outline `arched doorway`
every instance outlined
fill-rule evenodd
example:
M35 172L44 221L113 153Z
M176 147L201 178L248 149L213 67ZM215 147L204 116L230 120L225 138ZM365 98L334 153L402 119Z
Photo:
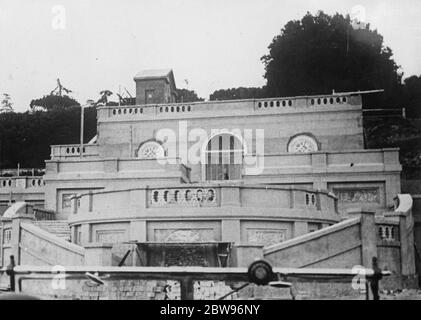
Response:
M242 141L236 136L230 133L222 133L212 137L207 143L204 154L205 168L204 178L208 181L213 180L236 180L241 179L241 173L243 162L244 150Z

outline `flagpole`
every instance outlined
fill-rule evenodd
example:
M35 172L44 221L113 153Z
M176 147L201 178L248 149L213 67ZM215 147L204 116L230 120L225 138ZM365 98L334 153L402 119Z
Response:
M81 112L80 129L80 159L84 158L83 157L83 146L84 138L83 140L84 134L84 105L81 105Z
M81 105L81 111L80 130L80 159L84 158L83 157L84 137L84 108L87 107L91 106L94 102L92 100L88 100L86 104L85 105Z

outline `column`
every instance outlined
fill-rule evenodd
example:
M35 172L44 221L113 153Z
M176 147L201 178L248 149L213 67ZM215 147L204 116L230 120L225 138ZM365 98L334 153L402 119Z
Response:
M305 221L295 221L294 224L294 232L293 236L296 237L303 235L308 233L308 223Z
M84 246L85 250L85 265L90 266L112 266L112 255L111 250L113 246L112 244L97 243L89 244Z
M352 209L347 212L350 217L360 217L360 237L361 243L362 261L362 265L367 268L372 268L372 258L377 256L377 233L375 221L375 212L362 209Z
M241 231L240 220L222 220L221 225L221 237L223 242L227 242L240 243L241 241Z
M407 213L398 213L399 217L399 227L400 247L401 265L401 269L402 275L411 275L415 274L415 267L414 244L414 240L413 231L408 232L407 219Z

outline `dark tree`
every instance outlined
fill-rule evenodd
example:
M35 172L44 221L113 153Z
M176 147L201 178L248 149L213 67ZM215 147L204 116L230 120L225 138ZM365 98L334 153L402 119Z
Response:
M191 102L204 101L204 99L200 97L199 98L197 94L195 91L184 89L177 89L177 102Z
M107 89L104 90L100 91L100 97L96 104L99 104L108 105L108 97L109 97L114 93Z
M210 96L210 101L221 100L230 100L245 99L262 98L266 97L265 88L253 87L248 88L244 87L238 87L240 88L223 89L217 90L213 92Z
M71 107L64 109L55 109L45 112L8 113L0 114L0 168L16 168L19 162L21 168L45 168L44 161L50 158L50 145L63 144L72 144L79 143L80 125L80 107ZM85 123L84 140L88 141L96 135L96 107L85 108Z
M132 97L123 97L122 95L118 94L116 95L118 96L120 105L135 105L136 103L136 98Z
M366 25L364 29L354 29L348 16L337 14L330 16L320 11L315 15L308 13L300 20L291 21L286 24L279 35L275 37L269 47L269 54L262 57L266 72L268 96L292 96L312 94L327 94L333 91L339 92L359 90L385 89L385 94L376 95L365 103L369 108L375 103L374 107L385 106L395 106L398 100L402 75L398 71L398 67L392 58L392 50L383 45L383 37L374 30L370 30L370 25Z
M33 99L30 103L30 107L33 111L36 107L42 108L45 110L64 109L76 106L80 106L79 102L78 102L72 98L66 95L63 96L51 94L38 99Z
M407 109L408 117L415 118L421 118L421 77L412 76L404 80L404 93L403 104Z

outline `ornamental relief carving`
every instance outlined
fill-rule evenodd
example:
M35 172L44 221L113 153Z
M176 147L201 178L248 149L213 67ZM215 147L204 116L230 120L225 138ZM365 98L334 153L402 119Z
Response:
M200 242L213 241L213 229L154 229L154 235L155 241L160 242Z
M286 240L286 230L276 230L248 229L247 232L247 238L249 243L258 244L262 244L266 246L282 242Z
M360 189L333 189L334 194L338 197L339 202L346 203L380 203L380 194L378 188L362 188Z
M140 147L137 153L138 157L138 158L145 159L153 159L165 157L164 156L165 153L163 148L159 143L152 141L149 142L147 142Z
M287 148L289 153L306 153L318 151L318 145L316 140L308 135L303 134L293 137L290 141Z
M98 230L95 232L96 238L95 236L96 242L109 243L117 243L122 242L126 240L126 231L124 230Z
M150 194L150 205L153 207L162 207L171 205L194 206L214 206L217 204L216 199L216 193L215 189L199 188L196 189L191 188L187 189L168 189L152 190Z

